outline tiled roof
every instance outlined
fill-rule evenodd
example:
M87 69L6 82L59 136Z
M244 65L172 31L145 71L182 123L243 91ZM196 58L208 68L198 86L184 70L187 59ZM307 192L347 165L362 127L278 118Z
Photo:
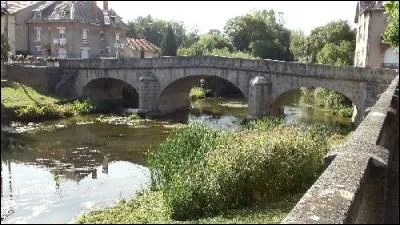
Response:
M12 14L17 12L20 10L30 6L34 4L40 2L38 1L7 1L7 8L8 13ZM2 11L3 13L3 8L6 8L5 5L6 5L6 1L1 1L1 5Z
M152 43L144 39L126 38L126 46L134 50L149 52L159 52L161 51L159 47L158 47Z
M122 19L117 14L114 20L107 18L108 15L108 11L106 12L101 9L96 5L96 1L47 1L46 3L40 6L32 11L42 11L42 15L40 19L33 18L29 21L33 22L42 20L49 21L60 21L58 20L66 21L66 20L97 24L99 25L114 26L118 27L127 28L127 25L123 23ZM104 24L107 19L111 22Z

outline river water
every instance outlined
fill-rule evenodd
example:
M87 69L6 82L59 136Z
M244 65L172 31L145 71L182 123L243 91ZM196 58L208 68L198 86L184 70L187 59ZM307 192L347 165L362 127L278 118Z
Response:
M170 132L182 123L190 124L198 122L204 123L212 127L219 127L233 131L239 127L240 121L247 113L247 105L245 101L235 101L223 99L196 102L190 112L177 113L158 120L143 120L128 125L123 123L126 118L111 117L112 121L98 115L82 116L61 120L46 122L41 125L44 129L16 134L7 134L7 138L12 140L10 145L5 149L1 149L1 197L2 223L73 223L77 217L83 212L112 205L119 199L128 199L134 197L137 191L147 187L149 183L149 171L145 165L145 153L148 149L155 150L158 144L167 137ZM335 126L346 126L350 125L350 119L336 117L325 113L300 108L292 104L288 104L284 107L285 119L288 123L307 123L311 121L319 120Z

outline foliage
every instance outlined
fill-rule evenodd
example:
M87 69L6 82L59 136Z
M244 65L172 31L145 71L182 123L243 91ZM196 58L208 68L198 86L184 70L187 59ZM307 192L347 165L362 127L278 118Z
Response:
M164 37L161 44L161 55L164 56L175 56L177 55L177 51L178 45L177 47L176 37L171 25L168 25L168 27Z
M151 17L149 14L148 16L144 17L139 16L137 19L128 22L129 29L127 32L127 36L133 38L141 38L145 39L149 41L157 46L161 46L163 35L166 31L167 25L171 24L174 31L176 35L177 46L185 47L189 47L199 39L198 31L194 29L188 30L183 23L173 21L169 22Z
M388 25L383 35L383 39L385 43L389 44L392 47L396 49L397 53L399 52L399 2L397 1L387 1L385 5L385 14L387 15L388 21Z
M81 215L77 222L81 224L90 223L106 223L111 224L116 223L129 224L136 223L151 223L155 224L162 223L175 224L179 223L190 224L219 224L224 223L228 224L247 223L253 224L257 223L264 224L277 224L288 214L301 196L297 195L288 197L288 199L284 199L279 201L238 210L231 210L225 214L212 217L202 218L198 220L180 221L175 221L170 218L170 214L167 208L161 191L143 191L134 199L127 201L120 201L117 206L103 210L95 211Z
M192 102L193 101L200 99L204 99L205 97L205 90L203 88L199 87L195 87L191 89L189 94L189 98Z
M347 22L342 20L336 20L338 21L333 21L325 25L313 29L309 36L305 36L302 32L294 31L291 34L290 49L296 60L308 63L325 63L335 65L353 65L353 58L355 47L355 30L351 28Z
M8 56L8 52L10 48L9 44L8 39L6 36L6 34L1 34L1 60L2 62L7 61Z
M156 153L149 154L149 166L151 170L153 188L161 190L173 219L183 219L196 218L218 214L226 212L230 209L240 208L254 204L276 200L280 196L301 191L308 187L315 179L319 171L321 158L326 153L328 146L326 139L318 136L320 131L313 127L304 131L298 128L282 126L275 126L277 121L265 122L265 127L260 124L236 133L226 133L221 131L206 129L200 125L190 126L179 131L162 143Z
M201 36L199 40L190 47L188 48L182 48L178 49L178 55L197 56L208 55L208 53L214 50L221 49L227 49L229 53L233 53L233 46L229 39L226 38L220 35L207 34L202 36Z
M236 49L242 51L248 51L252 52L254 56L262 58L267 58L279 60L284 60L288 61L292 60L292 56L289 51L290 33L288 29L284 28L282 24L277 23L274 10L259 10L247 14L243 16L239 16L228 20L224 28L225 33L227 34Z
M76 114L86 114L91 113L94 109L94 105L90 102L87 100L81 102L77 100L71 104L72 109L75 113Z
M352 103L348 98L341 94L335 91L319 87L312 90L311 89L303 88L301 90L300 105L312 105L320 108L327 109L334 114L338 113L342 116L351 117L353 112Z
M129 119L133 120L137 120L142 119L142 116L141 115L137 113L132 113L134 114L129 115Z

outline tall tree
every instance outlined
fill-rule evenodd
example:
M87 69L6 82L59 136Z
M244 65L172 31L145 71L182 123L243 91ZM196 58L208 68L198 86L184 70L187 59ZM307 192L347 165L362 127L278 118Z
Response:
M257 10L243 16L234 17L227 22L224 28L224 32L230 39L237 50L244 51L249 51L253 53L253 55L257 57L292 61L292 56L289 50L290 38L290 31L281 24L276 21L275 11L271 10Z
M339 20L337 21L333 21L323 26L313 29L307 37L303 34L299 32L292 32L291 37L290 49L296 60L309 63L319 63L338 64L339 62L344 63L343 65L353 65L353 56L355 48L355 30L350 27L346 21ZM345 57L339 59L336 57Z
M397 53L399 52L399 1L388 1L385 5L385 13L388 19L388 25L384 33L383 38L384 42L389 44L392 47L396 49Z
M173 29L172 28L171 24L168 24L168 26L161 44L161 55L166 56L175 56L177 55L177 51L178 45L177 47L176 37Z

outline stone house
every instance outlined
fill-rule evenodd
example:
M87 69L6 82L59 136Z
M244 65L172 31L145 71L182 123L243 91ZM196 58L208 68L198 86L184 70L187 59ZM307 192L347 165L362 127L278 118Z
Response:
M108 9L108 1L103 1L103 10L97 6L95 1L47 1L32 10L32 15L28 22L29 35L28 38L28 48L32 55L39 56L57 56L61 58L89 58L112 57L119 57L124 52L126 33L128 29L126 24L122 20L113 10Z
M124 51L123 57L128 58L145 58L160 57L161 51L161 49L152 43L144 39L126 38L126 48Z
M374 67L399 68L399 55L395 53L394 49L382 42L382 36L387 26L387 21L386 16L384 13L384 1L358 1L356 10L355 21L353 21L357 24L356 45L354 65L358 67Z
M31 18L32 14L32 10L44 2L37 1L1 1L1 34L5 33L7 29L8 39L10 47L10 54L14 55L22 53L26 53L28 49L28 29L27 20ZM8 20L7 25L5 24Z

